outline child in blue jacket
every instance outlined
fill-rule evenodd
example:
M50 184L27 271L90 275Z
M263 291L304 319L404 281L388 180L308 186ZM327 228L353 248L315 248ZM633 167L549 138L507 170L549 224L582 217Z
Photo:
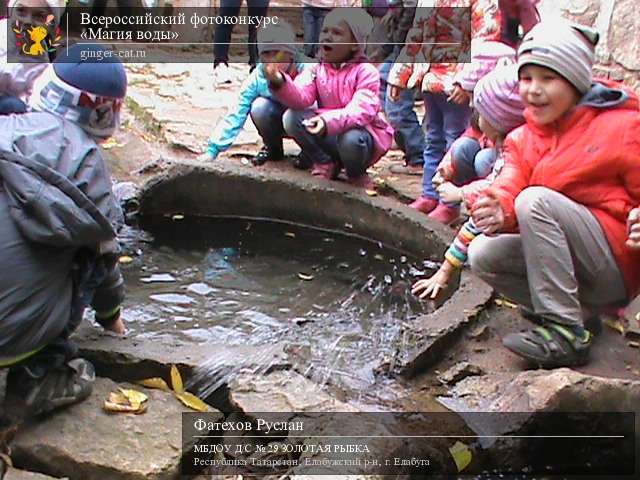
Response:
M272 98L264 73L263 64L274 61L287 65L286 70L290 76L295 76L304 69L303 57L297 53L295 42L295 35L292 28L287 22L270 25L260 30L258 46L261 62L243 84L236 107L220 121L210 139L206 151L199 159L204 160L212 160L231 146L250 115L265 145L253 160L253 165L261 165L270 160L279 160L284 157L282 141L284 134L281 117L287 108Z

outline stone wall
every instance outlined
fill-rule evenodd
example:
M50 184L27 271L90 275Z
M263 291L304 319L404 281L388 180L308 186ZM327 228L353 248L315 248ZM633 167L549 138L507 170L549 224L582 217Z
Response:
M640 92L640 18L637 11L640 6L637 0L541 0L539 8L543 18L550 15L559 14L570 19L596 28L602 34L597 50L597 64L595 69L596 75L622 81Z

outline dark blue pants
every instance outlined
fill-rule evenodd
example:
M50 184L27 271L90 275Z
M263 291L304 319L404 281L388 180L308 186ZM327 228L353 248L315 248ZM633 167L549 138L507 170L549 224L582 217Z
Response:
M302 155L311 163L317 163L321 164L335 162L341 163L350 178L355 178L364 174L371 160L373 149L373 139L370 133L363 128L353 128L341 134L332 136L319 136L309 133L301 122L305 119L317 115L313 110L297 111L289 109L284 113L283 122L285 132L298 143L302 150Z
M425 140L421 125L414 110L415 96L414 90L406 89L401 90L400 98L396 101L392 101L387 97L386 92L388 83L386 83L391 67L395 61L397 54L393 52L385 61L380 68L381 86L380 91L381 103L384 107L384 111L389 122L394 129L394 137L396 142L399 147L405 154L407 163L411 165L423 165L423 154L425 147Z
M324 19L331 10L323 8L304 5L302 12L302 16L304 36L304 54L311 58L315 58L318 48L317 42L318 43L321 30Z
M283 115L286 109L283 105L276 101L265 97L258 97L252 104L250 114L253 122L263 140L264 145L271 150L282 150L283 146L282 141L284 136L283 119Z
M459 138L469 125L471 111L469 106L463 106L447 101L447 95L443 93L436 93L426 92L424 97L427 120L426 144L423 156L424 161L423 184L422 196L437 199L438 195L432 184L433 177L440 162L455 140Z
M216 26L214 34L214 66L221 62L228 63L229 59L229 45L233 28L233 24L225 24L224 22ZM240 12L241 0L221 0L218 15L222 17L229 18L237 16ZM257 36L257 28L254 24L248 27L249 59L249 64L254 67L258 61ZM252 16L264 17L267 13L269 0L247 0L247 15Z

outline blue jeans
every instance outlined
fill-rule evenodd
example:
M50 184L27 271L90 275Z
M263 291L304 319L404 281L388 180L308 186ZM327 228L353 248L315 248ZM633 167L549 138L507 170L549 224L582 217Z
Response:
M304 38L304 54L308 57L315 58L318 48L317 42L318 43L321 30L324 19L331 10L323 8L304 5L302 11L302 15Z
M214 65L221 63L228 63L229 59L228 55L233 25L222 22L216 26L214 34ZM239 15L242 0L220 0L220 7L218 11L218 15L225 18L231 18ZM249 64L254 67L258 61L257 36L257 25L248 25L248 32L249 56ZM247 4L248 8L247 15L252 16L262 17L266 16L269 4L269 0L247 0Z
M454 142L451 148L452 160L453 166L456 173L453 182L460 186L481 178L486 178L491 172L497 158L497 151L493 148L488 148L482 149L478 141L472 138L465 137L461 137Z
M335 162L343 165L349 178L355 178L364 174L371 160L373 149L373 139L370 133L363 128L353 128L341 134L332 136L319 136L309 133L301 122L305 119L310 118L317 114L312 110L296 111L290 109L285 112L283 119L284 130L301 147L303 157L315 164L322 164Z
M428 92L423 94L425 103L427 125L426 144L423 156L424 162L423 183L422 196L435 199L439 197L432 184L433 177L440 162L455 140L461 136L469 125L471 110L469 106L463 106L447 101L447 95L443 93L434 93Z
M407 163L411 165L423 165L423 154L425 147L425 141L421 126L414 109L414 90L402 89L400 94L400 98L396 101L392 101L386 96L387 84L387 79L391 68L397 56L395 52L386 58L380 69L381 84L380 93L381 105L383 105L385 114L389 122L394 129L394 138L399 147L405 154Z
M270 150L279 151L283 149L282 141L284 134L282 119L284 113L286 109L283 105L276 101L265 97L257 97L252 104L250 114L253 122L263 140L264 145Z

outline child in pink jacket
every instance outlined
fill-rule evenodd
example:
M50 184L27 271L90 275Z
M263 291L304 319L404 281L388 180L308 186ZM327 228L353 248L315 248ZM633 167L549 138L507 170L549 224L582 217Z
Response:
M349 183L369 189L372 184L366 172L367 168L381 158L391 146L393 130L383 117L379 97L379 73L375 66L369 63L364 53L365 37L372 29L372 20L364 10L358 8L334 9L325 19L320 38L320 63L306 70L293 81L286 73L281 72L277 64L265 65L265 76L276 99L290 109L283 116L284 131L300 145L302 163L313 165L312 174L327 179L336 179L340 171L344 166ZM316 102L318 108L311 108Z

